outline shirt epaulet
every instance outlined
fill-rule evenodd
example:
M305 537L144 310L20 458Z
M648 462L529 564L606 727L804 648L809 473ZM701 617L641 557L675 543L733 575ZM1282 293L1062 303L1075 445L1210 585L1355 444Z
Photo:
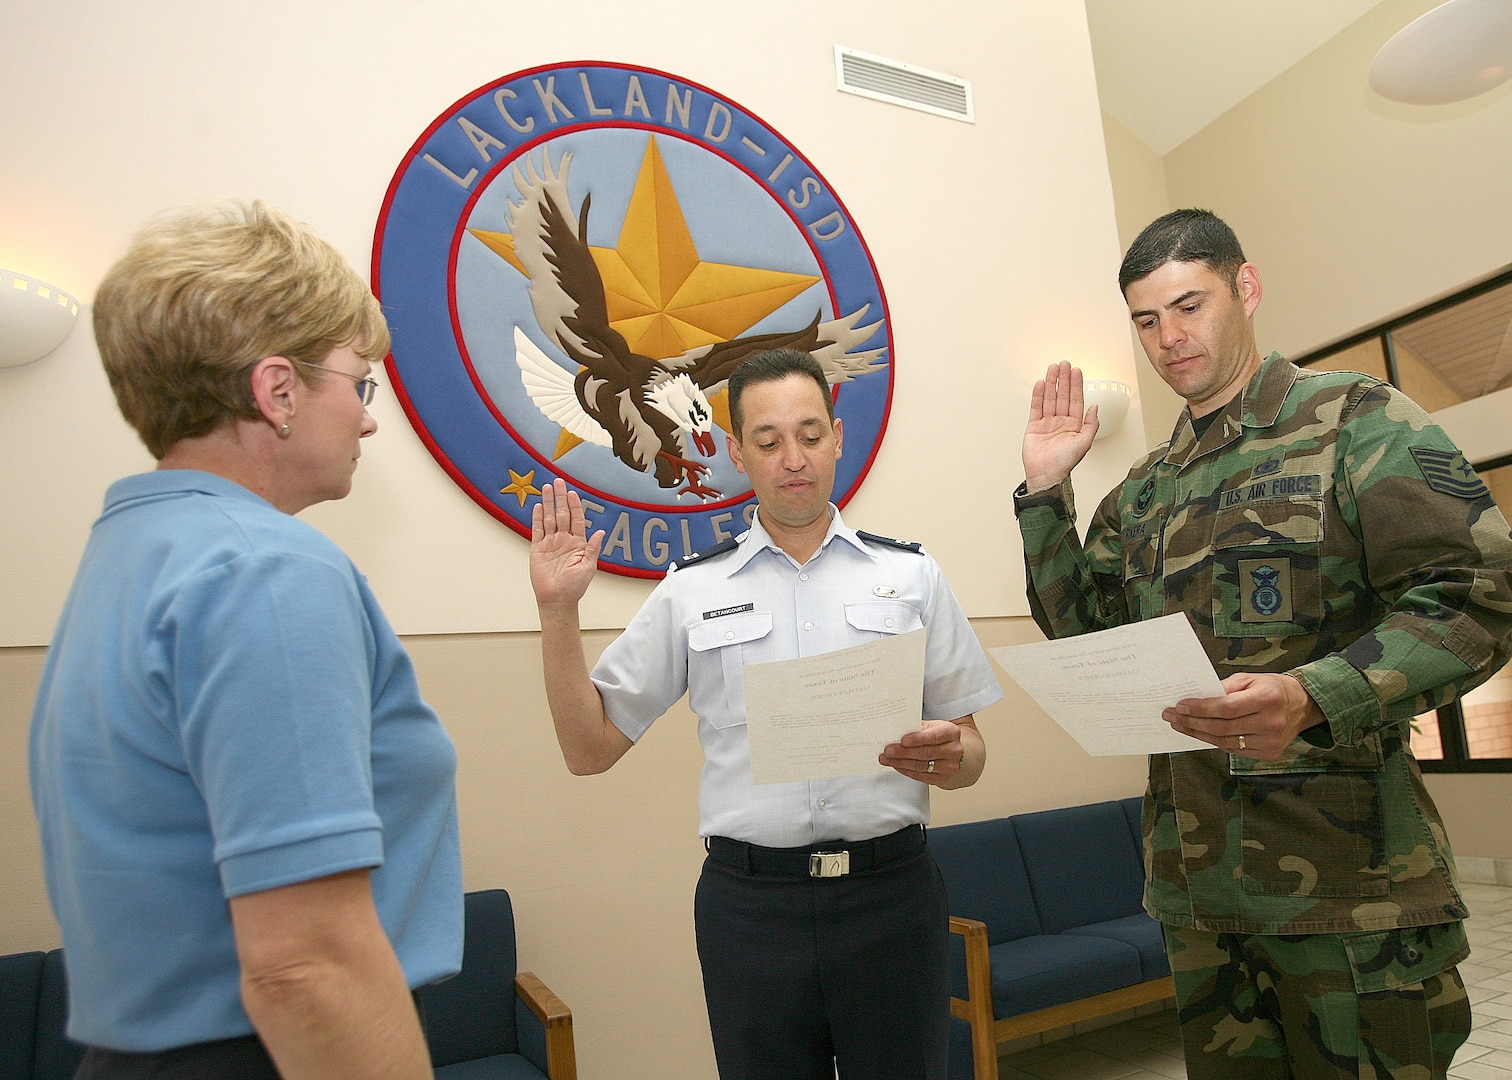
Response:
M921 553L921 543L911 541L904 541L875 534L860 530L855 534L864 541L882 544L905 550L917 554Z
M674 560L669 566L669 570L674 570L685 567L698 562L702 562L735 550L739 545L737 538L729 538L709 548L688 555L679 560Z

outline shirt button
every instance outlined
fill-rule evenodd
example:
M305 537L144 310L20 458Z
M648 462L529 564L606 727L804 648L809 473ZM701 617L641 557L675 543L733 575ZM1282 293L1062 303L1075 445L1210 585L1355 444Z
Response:
M805 631L811 631L813 628L813 622L805 622L804 627Z
M798 577L800 581L807 581L809 576L805 573L799 573Z
M889 627L894 626L894 620L891 618L887 618L885 621L885 625Z
M733 631L727 631L725 635L726 640L732 640L734 636Z
M829 805L828 800L824 799L819 799L817 805L820 810L827 809Z

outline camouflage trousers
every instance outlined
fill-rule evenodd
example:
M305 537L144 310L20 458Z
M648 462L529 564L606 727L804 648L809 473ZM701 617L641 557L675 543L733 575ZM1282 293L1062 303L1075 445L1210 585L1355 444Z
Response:
M1163 927L1173 972L1188 1080L1428 1080L1445 1077L1453 1055L1468 1037L1471 1021L1469 1001L1455 964L1465 953L1463 924L1453 924L1357 934L1280 936L1220 933L1170 926Z

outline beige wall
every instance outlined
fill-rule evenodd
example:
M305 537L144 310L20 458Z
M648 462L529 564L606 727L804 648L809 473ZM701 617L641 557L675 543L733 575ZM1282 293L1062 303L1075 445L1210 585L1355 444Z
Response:
M1166 182L1164 160L1110 114L1102 112L1102 119L1110 176L1114 191L1116 220L1121 251L1125 251L1149 223L1172 209ZM1167 441L1185 405L1184 400L1162 380L1145 358L1132 325L1126 319L1133 354L1137 357L1136 366L1146 448L1151 448ZM1108 287L1117 294L1117 265L1107 271Z
M1506 214L1508 176L1512 174L1512 83L1457 106L1397 105L1369 91L1365 75L1376 52L1400 28L1439 4L1442 0L1383 0L1356 22L1162 158L1109 115L1102 116L1121 247L1126 248L1144 225L1169 209L1198 205L1212 209L1232 224L1260 271L1267 292L1256 320L1261 348L1294 355L1421 304L1512 263L1512 215ZM1140 364L1144 422L1152 446L1164 440L1180 407L1174 395Z
M27 763L27 735L30 712L45 655L45 648L0 649L0 867L4 867L4 886L0 890L0 954L59 945L58 931L49 909L41 879L40 847L31 807Z
M1443 818L1454 852L1461 857L1471 856L1512 861L1512 850L1507 823L1509 801L1512 797L1512 777L1505 773L1478 774L1433 774L1425 777L1425 784Z
M929 10L909 0L839 0L786 13L758 0L663 0L654 11L606 0L566 0L533 18L525 8L482 0L448 0L434 4L231 0L209 5L180 0L132 6L89 0L73 5L66 34L48 8L13 4L0 45L0 70L26 93L0 95L0 263L50 277L85 300L138 224L164 207L218 195L261 196L311 222L364 270L387 183L415 140L453 101L512 70L597 57L657 68L716 89L759 115L809 156L857 221L878 267L893 318L895 393L889 429L852 513L875 532L926 539L974 618L1027 614L1010 504L1029 389L1047 361L1071 358L1099 376L1133 381L1134 363L1117 294L1104 284L1119 251L1084 14L1076 0L1022 6L963 0ZM515 632L537 626L525 581L525 541L476 507L433 462L386 388L373 406L380 432L366 444L354 495L306 515L356 559L400 633ZM105 486L149 462L110 405L84 315L59 354L26 369L0 370L0 546L0 646L45 644ZM832 48L837 43L970 79L978 123L966 124L836 91ZM1142 445L1138 410L1077 475L1089 501L1110 487ZM589 626L623 626L646 593L645 583L605 576L584 605ZM941 527L943 507L964 507L971 527ZM984 460L1002 473L978 492L973 466Z
M1399 28L1437 5L1440 0L1384 0L1350 27L1164 157L1165 177L1173 206L1208 205L1232 224L1261 273L1267 291L1257 322L1263 348L1295 354L1420 304L1512 262L1512 216L1506 212L1508 179L1512 174L1512 83L1460 105L1428 107L1393 104L1369 91L1365 77L1374 54Z

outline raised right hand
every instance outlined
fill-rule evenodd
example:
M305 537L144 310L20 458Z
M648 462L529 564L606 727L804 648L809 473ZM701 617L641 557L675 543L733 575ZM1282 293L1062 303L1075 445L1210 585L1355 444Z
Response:
M533 508L530 559L530 577L538 605L577 603L586 592L595 572L597 559L606 535L601 529L588 538L580 497L575 491L569 491L564 480L557 478L542 491L540 502Z
M1022 453L1027 489L1032 492L1052 487L1070 476L1072 469L1086 456L1099 427L1096 405L1087 410L1084 417L1083 378L1082 371L1065 360L1047 369L1045 378L1036 382L1033 390L1028 424L1024 433Z

